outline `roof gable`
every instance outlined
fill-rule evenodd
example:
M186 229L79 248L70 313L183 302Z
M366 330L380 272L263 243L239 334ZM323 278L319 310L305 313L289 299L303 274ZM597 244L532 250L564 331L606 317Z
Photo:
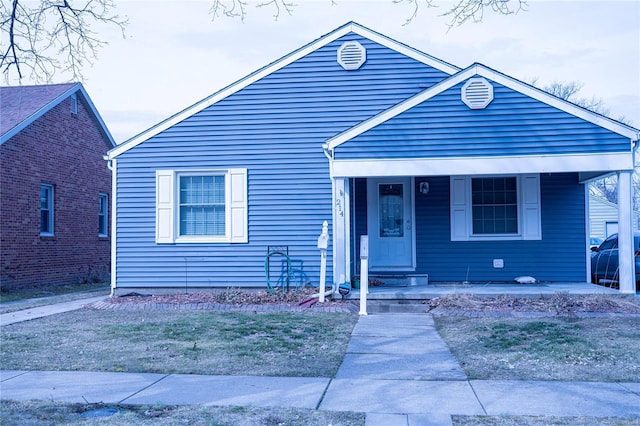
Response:
M2 113L2 120L0 120L0 144L2 144L18 133L68 97L75 93L80 93L88 106L103 134L112 146L115 146L115 141L81 83L68 83L64 84L0 87L0 109Z
M354 33L432 67L447 74L458 72L459 68L414 49L371 30L356 23L350 22L309 44L262 68L206 98L118 146L109 152L109 158L114 158L169 128L173 126L254 83L268 76L350 33Z
M475 76L485 77L508 88L591 123L628 138L632 141L638 141L640 135L638 130L554 96L546 92L507 76L480 64L474 64L416 95L411 97L391 108L333 137L326 142L325 147L332 150L344 143L422 103Z

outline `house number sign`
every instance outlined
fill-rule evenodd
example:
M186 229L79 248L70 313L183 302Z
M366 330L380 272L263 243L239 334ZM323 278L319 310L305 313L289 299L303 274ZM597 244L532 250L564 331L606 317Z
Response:
M344 195L344 191L340 190L339 197L336 198L335 202L336 208L336 212L337 212L339 216L344 217L344 213L343 208L342 199Z

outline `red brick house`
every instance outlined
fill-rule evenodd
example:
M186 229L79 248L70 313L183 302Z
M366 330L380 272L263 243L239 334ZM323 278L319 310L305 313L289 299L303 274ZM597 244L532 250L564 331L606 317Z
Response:
M3 292L18 288L89 282L108 279L110 268L110 254L111 174L102 156L116 144L84 88L80 83L8 87L0 87L0 285Z

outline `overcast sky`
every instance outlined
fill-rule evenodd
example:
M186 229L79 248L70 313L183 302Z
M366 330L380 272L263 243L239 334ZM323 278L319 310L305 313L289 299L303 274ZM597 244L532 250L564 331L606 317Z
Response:
M97 29L109 45L101 50L94 66L86 69L84 85L117 142L122 142L214 92L350 21L355 21L369 28L462 68L477 62L524 81L537 78L539 86L555 81L578 81L584 83L581 96L601 98L616 119L622 115L640 128L640 1L630 0L619 2L529 0L528 11L509 16L486 15L482 23L469 23L446 32L448 19L440 16L448 3L435 1L443 5L439 9L422 7L417 17L407 26L402 25L412 12L410 4L393 4L391 0L366 1L346 0L315 0L299 0L292 16L282 14L277 22L272 19L273 8L250 8L243 24L239 19L218 18L214 22L208 12L214 0L191 1L116 1L118 13L129 18L125 40L116 32ZM64 75L56 79L65 82Z

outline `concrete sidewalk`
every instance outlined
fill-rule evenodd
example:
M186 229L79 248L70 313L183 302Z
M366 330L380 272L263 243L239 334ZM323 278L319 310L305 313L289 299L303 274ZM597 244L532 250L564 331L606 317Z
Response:
M345 356L335 378L311 377L206 376L200 375L87 372L0 371L0 398L21 401L35 399L62 402L121 404L136 404L272 406L359 412L367 413L366 426L451 425L451 414L470 415L537 415L640 418L640 383L614 383L468 380L436 330L431 316L426 314L381 314L360 317L354 330Z
M0 326L3 326L47 316L71 311L80 309L85 306L105 299L109 296L107 295L93 297L57 303L6 313L0 315Z
M0 371L2 399L23 401L34 399L74 403L197 405L221 405L271 407L291 407L326 410L367 412L367 425L451 425L451 415L505 415L615 417L640 418L640 383L552 382L531 381L441 380L336 379L324 378L232 376L87 372Z

